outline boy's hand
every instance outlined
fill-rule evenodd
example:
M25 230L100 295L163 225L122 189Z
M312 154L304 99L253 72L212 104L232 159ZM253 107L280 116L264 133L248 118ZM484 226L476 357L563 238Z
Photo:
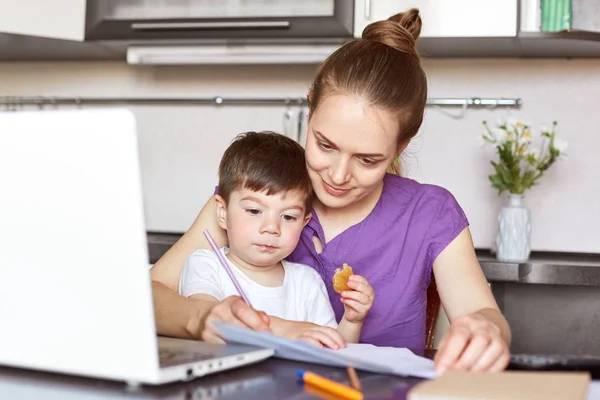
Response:
M365 318L368 312L372 307L374 299L374 290L366 279L359 275L351 275L348 280L347 284L352 290L343 291L341 294L341 300L344 305L345 310L344 317L347 321L354 323L361 323Z
M327 347L335 350L346 347L347 343L343 336L335 329L327 326L314 325L306 329L299 335L298 339L303 340L319 347Z

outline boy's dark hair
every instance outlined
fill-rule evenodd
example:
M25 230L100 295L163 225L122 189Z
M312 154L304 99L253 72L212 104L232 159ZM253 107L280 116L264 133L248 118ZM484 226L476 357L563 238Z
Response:
M266 191L267 195L277 194L291 190L296 189L306 193L305 206L305 214L309 213L312 206L313 192L306 165L304 151L301 145L286 136L271 131L254 132L240 133L232 142L225 152L220 162L218 194L228 203L232 191L244 188L255 191Z

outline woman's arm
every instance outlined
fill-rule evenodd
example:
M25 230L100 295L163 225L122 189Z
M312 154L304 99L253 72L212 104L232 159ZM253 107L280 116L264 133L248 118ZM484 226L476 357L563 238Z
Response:
M210 247L202 231L208 229L218 245L223 247L227 242L225 232L219 227L216 217L215 201L213 195L207 202L190 228L155 264L150 271L152 282L155 318L158 333L164 335L188 338L200 338L203 330L204 320L213 307L214 303L181 297L177 292L181 272L187 256L195 250L201 248L209 249Z
M175 291L157 281L153 281L152 286L154 302L154 309L157 332L161 335L184 338L201 338L204 320L215 304L219 303L215 301L207 301L203 299L195 299L182 297Z
M449 318L451 324L449 330L441 342L436 357L436 369L439 374L447 369L486 371L500 371L508 365L511 334L509 325L501 313L477 259L469 229L465 228L439 255L434 262L433 270L441 302Z

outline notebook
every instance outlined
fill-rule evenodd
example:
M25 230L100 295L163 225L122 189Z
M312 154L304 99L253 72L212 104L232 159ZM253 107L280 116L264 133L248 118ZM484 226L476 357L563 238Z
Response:
M215 323L223 338L229 343L235 343L273 349L275 353L274 357L304 362L342 367L352 366L356 369L377 373L425 378L431 378L435 377L433 360L418 356L406 348L380 347L368 344L349 344L345 349L335 350L318 347L302 341L293 341L265 332L258 332L236 326L219 323Z

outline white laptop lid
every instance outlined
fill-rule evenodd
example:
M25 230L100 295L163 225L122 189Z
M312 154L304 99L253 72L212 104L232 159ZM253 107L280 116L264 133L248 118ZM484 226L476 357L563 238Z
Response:
M0 364L69 373L136 381L154 380L158 373L157 344L152 308L146 236L144 221L135 121L132 113L125 110L0 112Z

